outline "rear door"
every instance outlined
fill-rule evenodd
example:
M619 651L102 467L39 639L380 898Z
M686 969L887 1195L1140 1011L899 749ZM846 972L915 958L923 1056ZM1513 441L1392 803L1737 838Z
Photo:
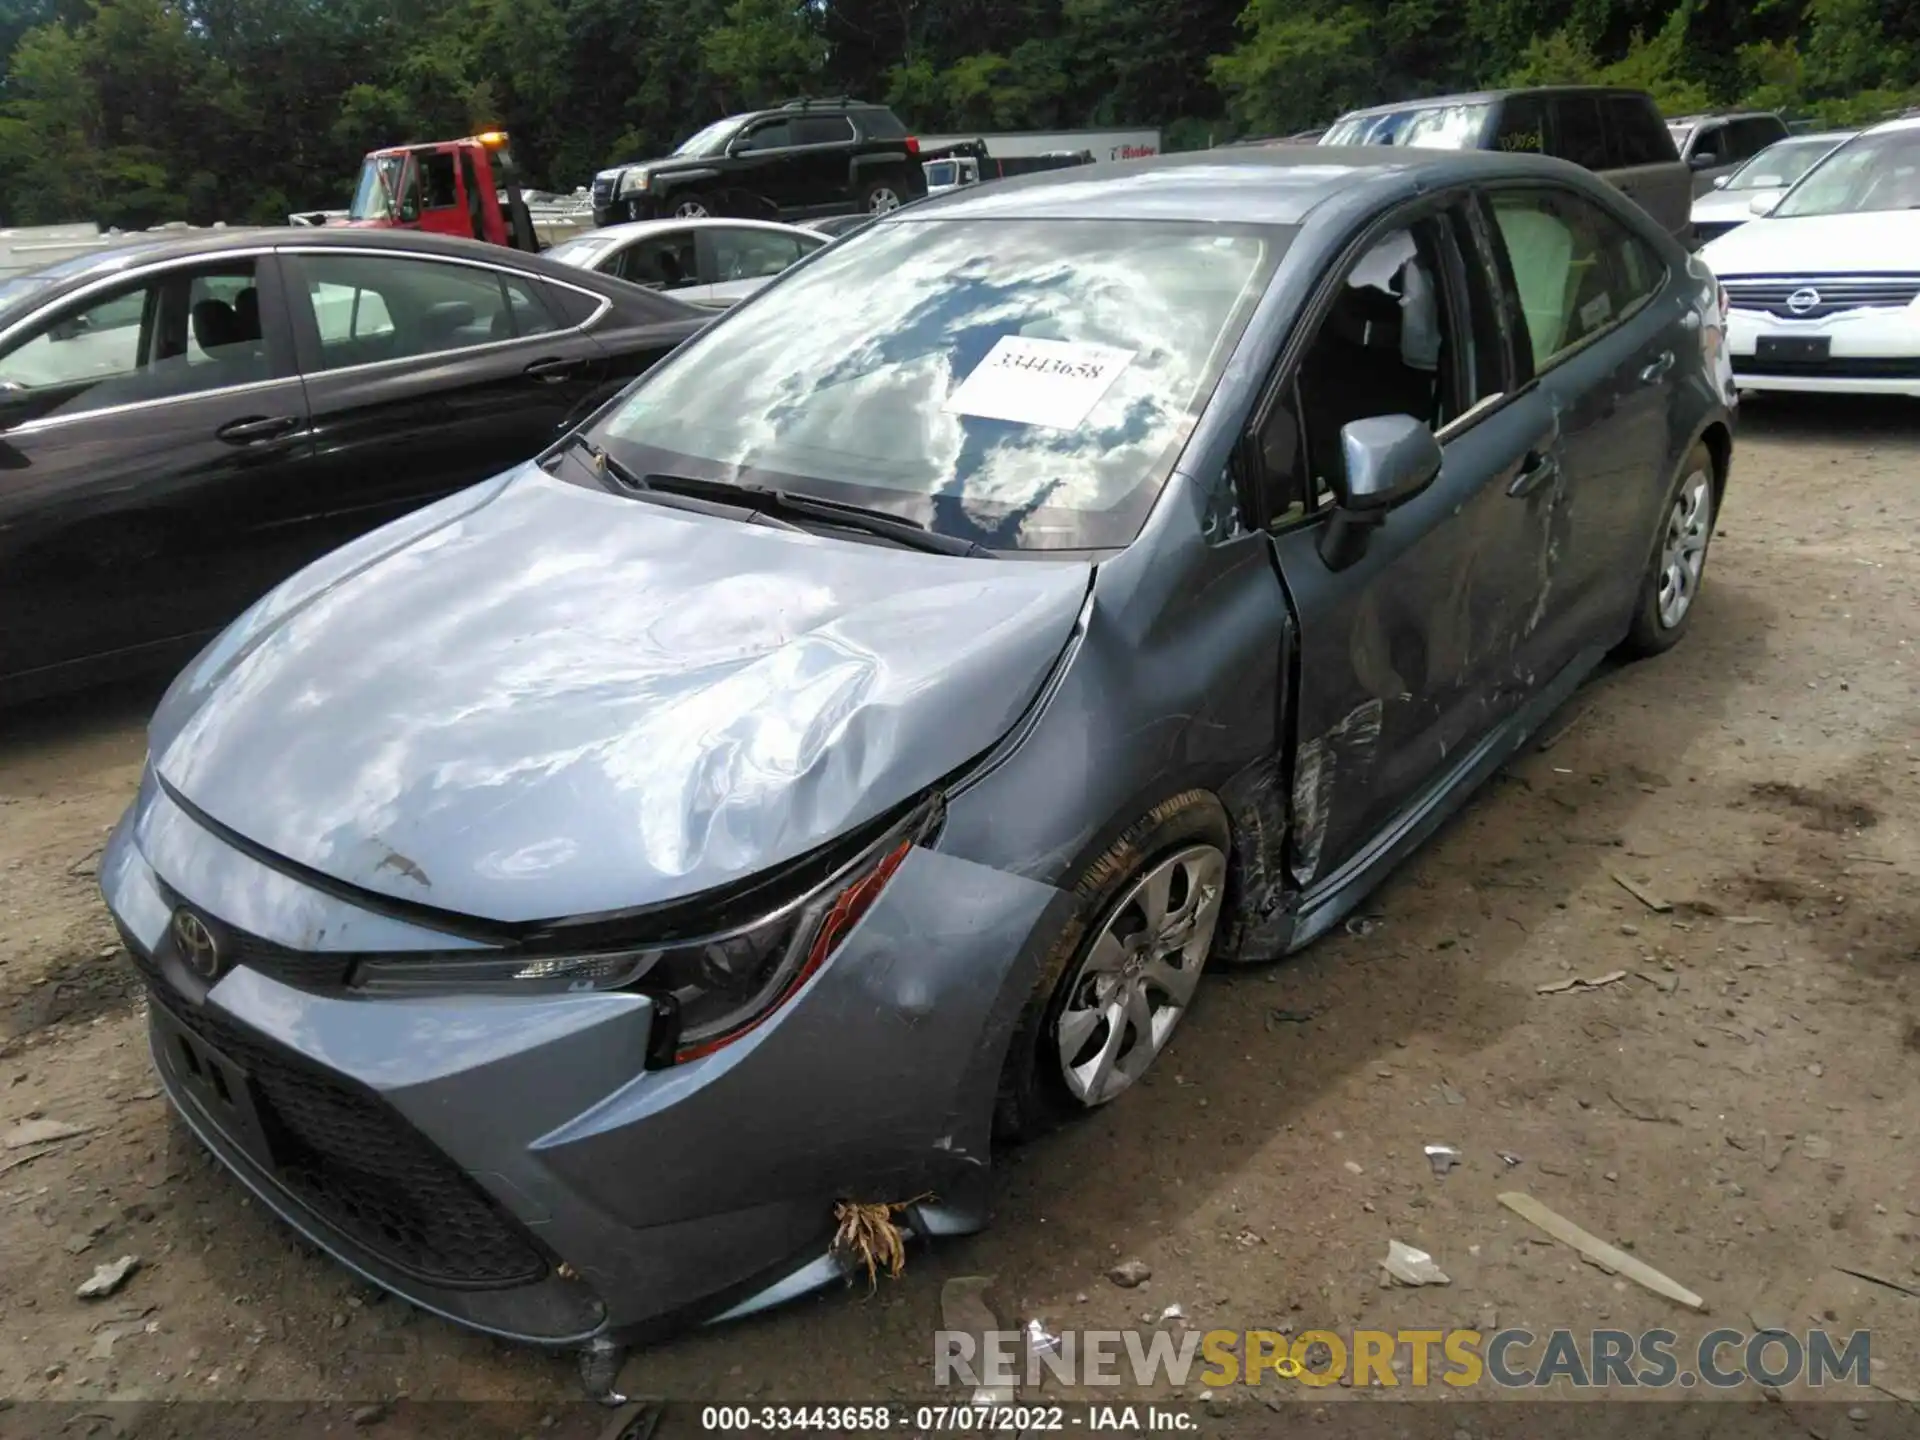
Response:
M0 342L0 491L0 678L187 639L219 627L294 567L284 543L287 525L299 516L298 476L310 450L306 407L274 257L265 249L177 261L92 287L22 321Z
M1545 678L1533 663L1534 611L1557 486L1557 438L1543 397L1513 388L1510 348L1467 201L1435 199L1397 213L1361 241L1301 334L1311 337L1258 414L1248 443L1277 557L1301 624L1292 740L1296 757L1289 867L1308 894L1336 889L1391 829ZM1435 427L1444 467L1428 491L1386 516L1357 562L1335 569L1322 550L1344 486L1341 429L1354 419L1408 413Z
M793 122L795 149L790 161L794 171L789 208L792 213L829 213L846 208L855 198L852 187L852 156L857 136L852 121L844 114L802 115Z
M1520 371L1543 398L1561 438L1562 458L1551 518L1551 559L1541 603L1541 665L1555 670L1595 643L1610 646L1620 638L1643 567L1633 562L1643 553L1667 474L1670 388L1686 308L1671 290L1659 252L1622 220L1574 190L1532 182L1487 191L1488 215L1513 328L1526 340L1519 348Z
M541 279L514 268L408 252L315 247L287 253L297 346L312 413L316 477L333 529L343 538L438 496L508 468L542 450L604 386L607 360L596 342L551 305Z

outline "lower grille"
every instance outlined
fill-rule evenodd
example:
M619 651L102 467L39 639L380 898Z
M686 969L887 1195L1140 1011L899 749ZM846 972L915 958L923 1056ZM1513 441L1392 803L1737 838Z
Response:
M1723 281L1732 308L1792 319L1817 319L1851 310L1904 308L1920 296L1920 275L1871 277L1753 278Z
M340 1232L398 1272L449 1289L507 1288L543 1279L549 1264L527 1235L471 1179L379 1099L344 1084L282 1048L207 1011L172 1003L137 949L154 1000L175 1023L249 1072L272 1156L255 1156L291 1194Z
M1758 360L1750 356L1734 356L1733 369L1736 376L1813 377L1844 379L1920 379L1920 358L1894 357L1890 358L1832 357L1822 360Z

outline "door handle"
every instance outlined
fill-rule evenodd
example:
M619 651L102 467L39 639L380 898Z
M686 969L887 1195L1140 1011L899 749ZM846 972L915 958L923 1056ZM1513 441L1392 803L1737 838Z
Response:
M571 377L579 368L579 360L561 357L550 357L535 360L526 366L523 373L529 377L547 383L555 383Z
M297 429L301 423L299 417L282 416L278 417L252 417L232 421L218 428L215 433L218 439L233 445L253 445L280 438Z
M1655 360L1644 367L1639 373L1639 378L1642 384L1656 384L1664 378L1674 365L1676 359L1672 351L1665 351Z
M1551 481L1559 472L1559 462L1553 455L1531 450L1527 456L1519 473L1510 485L1507 493L1513 497L1525 497L1541 486Z

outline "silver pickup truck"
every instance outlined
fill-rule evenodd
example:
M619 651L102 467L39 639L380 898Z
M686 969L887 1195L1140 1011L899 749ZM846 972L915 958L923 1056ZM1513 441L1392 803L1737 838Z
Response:
M1694 244L1691 219L1693 180L1653 99L1641 90L1572 86L1505 90L1427 98L1350 112L1319 137L1322 145L1400 144L1434 148L1502 150L1553 155L1590 169L1633 198L1682 244Z

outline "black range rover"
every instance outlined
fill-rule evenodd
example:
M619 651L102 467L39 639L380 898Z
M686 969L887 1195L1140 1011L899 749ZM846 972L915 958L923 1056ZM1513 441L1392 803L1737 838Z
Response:
M595 225L648 218L714 215L799 218L852 211L881 214L925 194L917 140L887 107L841 97L836 99L795 99L775 108L731 116L703 128L664 159L626 163L598 173L591 188Z

